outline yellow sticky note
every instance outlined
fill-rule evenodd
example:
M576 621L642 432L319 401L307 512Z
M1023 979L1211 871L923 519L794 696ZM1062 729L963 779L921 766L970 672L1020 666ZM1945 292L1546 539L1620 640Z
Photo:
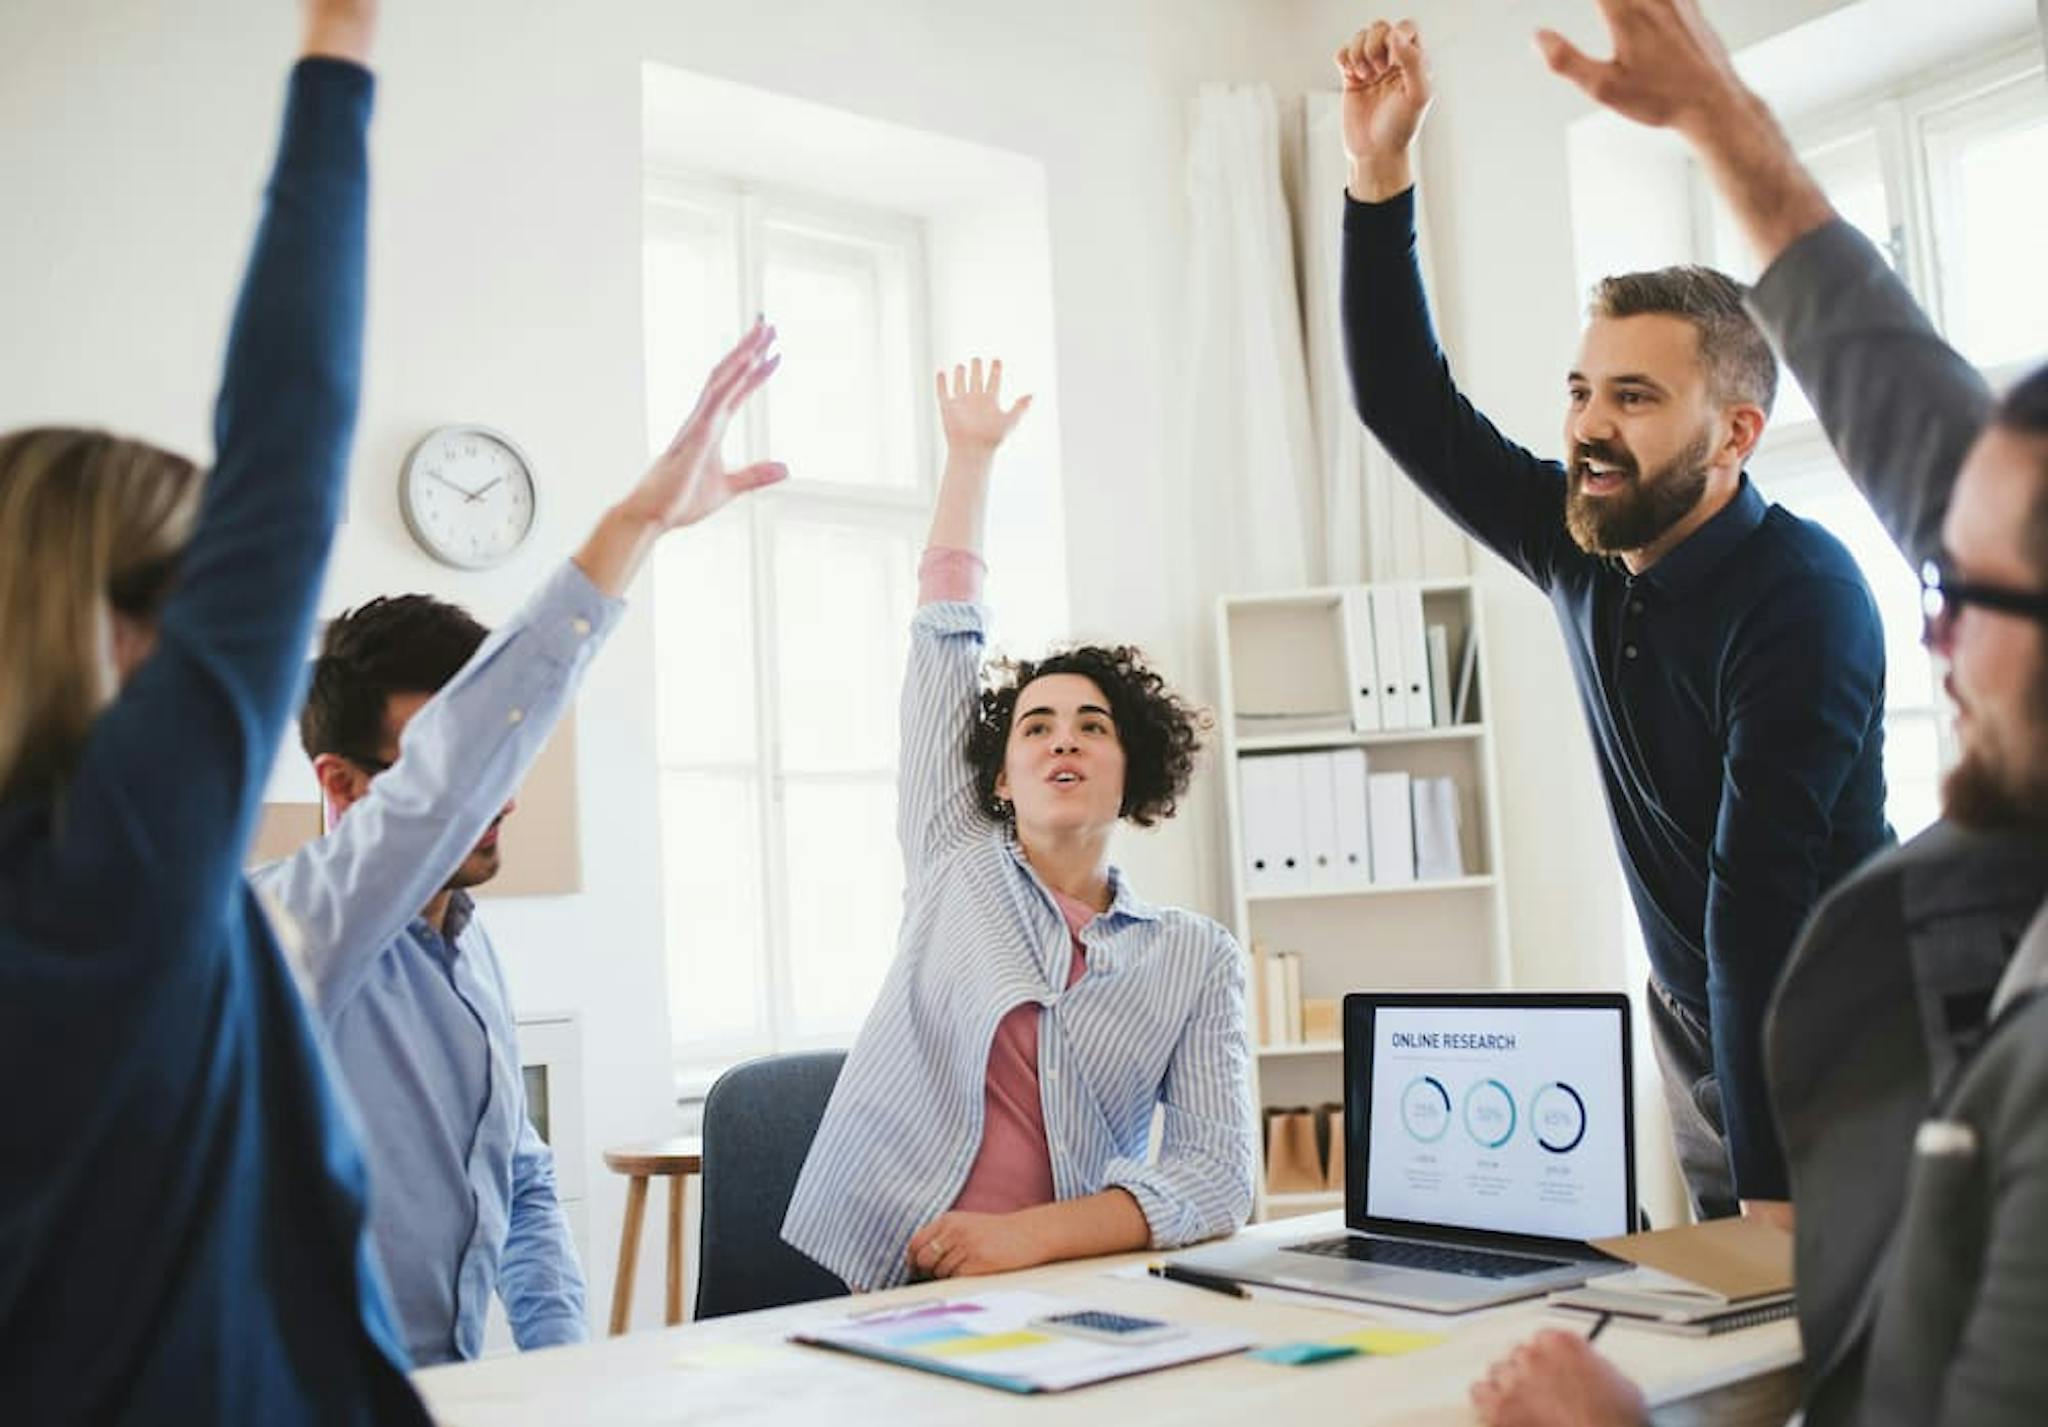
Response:
M1382 1328L1371 1328L1327 1339L1331 1343L1349 1347L1363 1354L1378 1356L1395 1356L1434 1346L1444 1341L1444 1335L1401 1331Z
M917 1354L945 1358L960 1357L1040 1345L1050 1341L1048 1335L1022 1330L1004 1333L968 1336L932 1343L916 1345L911 1351Z

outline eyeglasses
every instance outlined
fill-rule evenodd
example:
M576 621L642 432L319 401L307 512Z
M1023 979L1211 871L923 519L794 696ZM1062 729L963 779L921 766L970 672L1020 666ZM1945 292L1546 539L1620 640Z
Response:
M1926 639L1931 642L1946 638L1958 613L1966 606L1975 605L2048 623L2048 591L2031 591L1958 580L1939 561L1929 560L1921 568L1922 606Z

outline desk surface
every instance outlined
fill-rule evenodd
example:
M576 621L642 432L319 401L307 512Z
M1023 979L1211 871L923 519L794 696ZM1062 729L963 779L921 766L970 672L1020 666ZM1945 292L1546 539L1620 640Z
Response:
M1155 1256L1142 1254L1051 1266L954 1285L958 1292L1023 1286L1105 1307L1185 1322L1236 1326L1268 1343L1333 1337L1375 1322L1445 1332L1447 1342L1402 1357L1349 1359L1308 1367L1280 1367L1233 1356L1050 1396L1023 1397L785 1342L791 1330L892 1301L910 1302L943 1296L934 1284L709 1321L592 1343L421 1371L413 1379L443 1427L553 1427L557 1424L731 1423L733 1427L781 1427L843 1419L896 1424L1142 1422L1149 1427L1282 1421L1310 1424L1468 1424L1467 1387L1497 1357L1555 1318L1531 1302L1448 1319L1389 1310L1369 1314L1311 1306L1292 1295L1243 1300L1113 1271ZM1799 1362L1796 1327L1788 1321L1711 1338L1689 1339L1612 1325L1600 1348L1642 1385L1653 1404L1671 1403L1783 1371ZM1247 1233L1295 1236L1341 1226L1340 1214L1260 1225Z

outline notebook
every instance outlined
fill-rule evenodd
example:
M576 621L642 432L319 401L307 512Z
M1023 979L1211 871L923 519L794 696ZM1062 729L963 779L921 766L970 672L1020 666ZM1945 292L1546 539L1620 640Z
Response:
M1239 1352L1253 1345L1252 1337L1226 1329L1202 1326L1172 1327L1171 1335L1133 1344L1097 1341L1043 1328L1046 1320L1087 1311L1090 1305L1030 1292L992 1292L972 1297L921 1303L816 1325L792 1335L792 1342L853 1354L1021 1394L1054 1392Z
M1792 1289L1792 1243L1790 1234L1757 1220L1737 1218L1594 1241L1604 1252L1635 1265L1634 1269L1551 1295L1550 1307L1579 1316L1606 1314L1655 1330L1701 1337L1789 1317L1796 1311Z

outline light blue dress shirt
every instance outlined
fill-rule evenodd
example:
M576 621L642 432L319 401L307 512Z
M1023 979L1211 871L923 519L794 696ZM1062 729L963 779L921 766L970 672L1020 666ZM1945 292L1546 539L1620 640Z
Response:
M556 1193L553 1157L528 1120L510 998L501 966L466 894L453 895L442 935L419 916L527 773L622 606L596 590L573 564L566 564L406 726L399 758L325 836L252 877L289 953L298 959L358 1116L370 1170L370 1227L414 1362L421 1366L478 1356L492 1291L501 1295L521 1349L581 1341L586 1337L585 1282Z
M1245 957L1227 929L1192 912L1149 906L1111 869L1112 905L1081 930L1087 972L1068 987L1072 941L1059 908L1006 830L981 813L963 745L976 702L983 649L982 612L972 604L941 602L924 605L915 617L902 709L898 832L906 871L905 914L895 961L853 1047L797 1183L783 1228L784 1239L858 1290L904 1282L909 1236L956 1201L981 1144L988 1057L998 1022L1019 1003L1040 1004L1040 1090L1056 1197L1064 1200L1124 1187L1144 1212L1155 1247L1173 1247L1236 1229L1253 1203L1256 1156L1245 1010ZM1157 1159L1146 1154L1155 1108L1164 1111Z

